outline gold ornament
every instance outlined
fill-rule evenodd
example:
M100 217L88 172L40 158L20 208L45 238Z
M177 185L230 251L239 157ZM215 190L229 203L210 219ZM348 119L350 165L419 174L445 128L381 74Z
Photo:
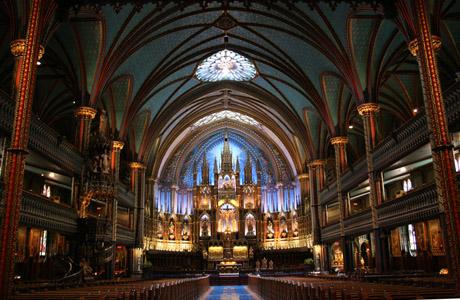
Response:
M361 116L366 115L368 115L372 113L378 112L379 110L380 109L378 104L376 103L372 103L368 102L370 103L364 103L358 106L357 108L358 112Z
M74 113L75 117L79 118L88 119L94 119L95 116L97 111L94 108L82 106L82 107L77 108Z

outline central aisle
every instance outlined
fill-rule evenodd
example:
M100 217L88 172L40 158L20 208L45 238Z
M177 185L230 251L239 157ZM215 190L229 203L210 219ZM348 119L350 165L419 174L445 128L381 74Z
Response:
M247 286L243 285L236 285L234 286L211 286L210 291L204 299L211 300L257 300L261 298L256 297L248 290Z

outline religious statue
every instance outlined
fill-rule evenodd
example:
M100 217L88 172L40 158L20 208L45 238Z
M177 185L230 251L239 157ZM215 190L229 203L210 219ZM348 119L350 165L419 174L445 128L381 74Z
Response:
M110 172L110 167L109 154L108 156L107 151L105 151L101 156L101 169L103 174L109 174Z
M268 219L267 222L267 238L269 239L273 239L274 237L274 230L273 221L270 219Z
M297 237L298 235L298 225L297 216L298 215L294 214L292 219L292 223L293 237Z
M93 157L91 164L91 168L93 173L99 173L99 155L97 155Z
M93 270L89 263L83 257L80 261L80 267L82 271L83 277L83 279L88 278L90 278L92 276Z
M181 234L182 238L182 240L189 240L189 227L188 222L189 221L185 220L184 221Z
M280 221L281 234L281 238L286 238L288 234L286 219L283 216Z
M163 227L162 222L163 221L159 220L157 228L157 237L158 239L162 239L163 237Z
M261 268L262 269L267 269L267 259L265 257L262 259Z
M205 220L202 220L201 230L202 230L201 234L204 238L205 237L209 236L208 228L208 224L209 224L207 219L203 219Z
M260 262L258 259L256 262L256 270L255 268L256 272L259 272L260 268Z
M360 249L361 251L362 265L364 266L368 266L369 262L368 250L369 250L366 243L364 241L361 245Z
M246 221L248 222L247 227L247 235L251 236L255 235L254 228L254 219L250 218Z
M268 264L268 268L269 270L273 270L274 264L273 260L270 260Z
M170 240L174 240L175 238L175 228L174 219L171 218L169 222L168 228L169 238Z

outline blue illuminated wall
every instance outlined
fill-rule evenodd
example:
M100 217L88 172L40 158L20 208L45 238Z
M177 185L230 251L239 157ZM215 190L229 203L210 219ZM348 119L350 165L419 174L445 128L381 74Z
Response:
M210 137L200 145L195 147L193 151L187 156L185 165L181 172L181 178L183 186L192 187L193 185L193 162L197 160L198 184L201 184L201 169L205 150L206 152L206 156L210 170L210 178L211 184L214 184L214 160L216 157L219 168L221 164L221 152L223 148L224 140L224 129L223 131L218 132ZM252 165L252 179L255 184L257 182L256 167L256 161L258 158L262 171L262 185L267 184L269 176L273 176L274 172L272 167L264 157L263 152L256 146L249 143L244 137L233 131L228 131L229 142L233 157L233 166L236 167L236 159L238 156L240 167L240 184L243 184L246 174L244 174L244 168L247 158L248 160L247 154L249 151L249 159L251 159ZM272 177L271 179L272 183L274 181Z

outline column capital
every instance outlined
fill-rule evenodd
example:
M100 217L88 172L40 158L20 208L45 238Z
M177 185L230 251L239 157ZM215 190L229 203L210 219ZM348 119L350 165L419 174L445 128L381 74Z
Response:
M418 54L419 47L417 38L409 42L408 47L409 51L415 58ZM431 36L432 40L432 43L433 49L435 52L440 50L440 49L442 45L441 39L439 36L433 35Z
M326 164L326 160L324 159L317 159L312 161L307 164L308 167L315 167L324 166Z
M304 179L308 179L309 177L308 173L304 173L297 175L297 178L300 180Z
M140 162L131 162L129 165L132 170L137 169L146 169L146 167Z
M17 57L26 55L25 54L26 44L26 40L24 39L17 39L10 42L10 50L13 55L13 56ZM39 60L40 60L43 56L45 52L45 48L41 45L39 45L38 61Z
M124 142L115 140L113 141L112 142L112 149L115 151L120 151L122 150L124 146Z
M74 116L78 118L87 119L91 120L95 118L97 112L96 109L95 109L91 107L81 106L74 111Z
M357 107L358 112L361 116L370 115L370 114L378 112L380 108L378 104L377 103L369 102L368 103L364 103L358 106Z
M348 142L348 137L346 136L335 136L337 137L333 137L330 139L330 143L333 145L347 144Z

